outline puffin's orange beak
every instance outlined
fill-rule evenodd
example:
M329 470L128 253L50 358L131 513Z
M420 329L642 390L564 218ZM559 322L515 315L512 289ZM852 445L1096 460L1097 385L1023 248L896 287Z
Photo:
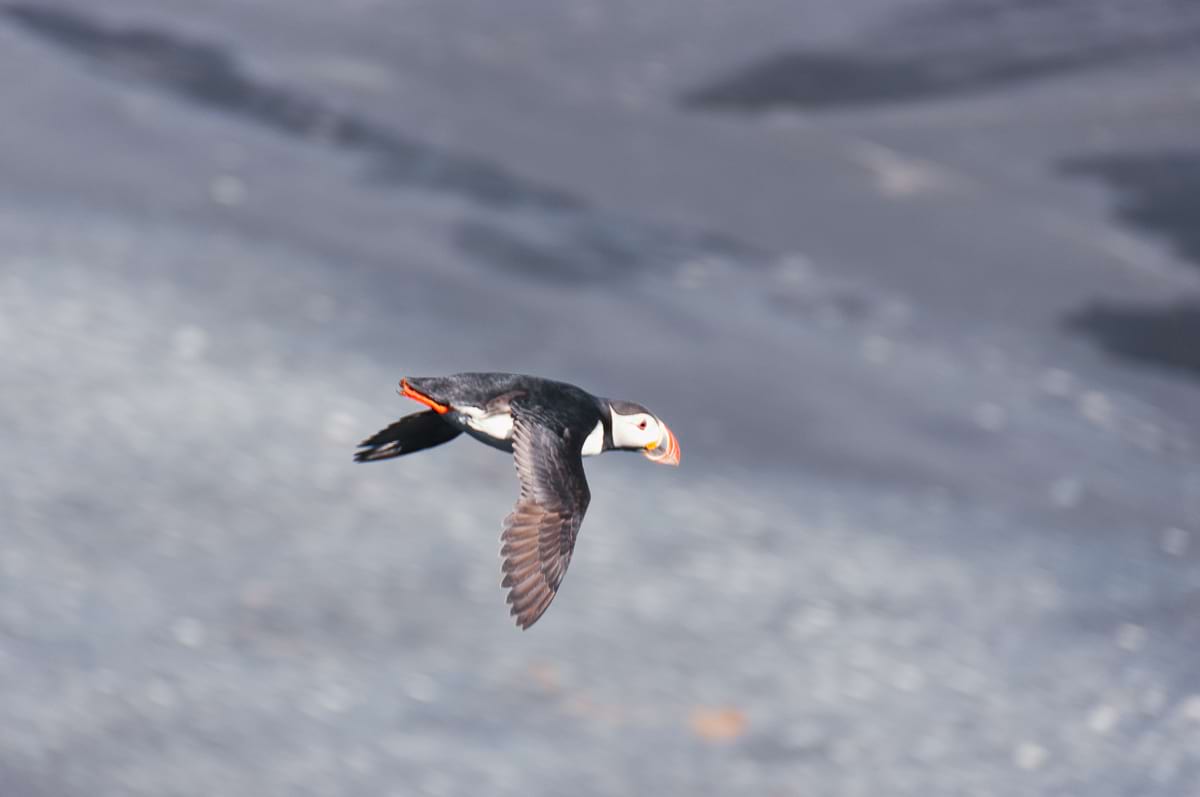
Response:
M677 439L667 426L659 421L663 433L659 441L646 445L643 454L654 463L678 466L680 462L680 449Z

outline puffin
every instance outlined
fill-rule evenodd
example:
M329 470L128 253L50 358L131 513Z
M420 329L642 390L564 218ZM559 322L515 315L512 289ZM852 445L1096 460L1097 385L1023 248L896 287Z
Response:
M521 374L470 372L437 377L403 377L398 392L428 409L407 415L360 443L354 459L359 462L373 462L402 456L446 443L465 433L483 443L513 455L520 491L514 508L504 521L501 534L502 584L511 613L521 630L528 629L544 614L557 593L569 563L590 496L581 458L609 451L637 451L654 463L679 466L680 448L677 439L663 421L638 403L598 397L572 384Z

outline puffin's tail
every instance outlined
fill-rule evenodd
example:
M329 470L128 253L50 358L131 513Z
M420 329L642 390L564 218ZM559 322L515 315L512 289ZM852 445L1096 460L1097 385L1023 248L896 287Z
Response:
M443 419L433 409L406 416L360 443L354 459L359 462L367 462L392 458L437 446L450 441L461 434L461 430Z

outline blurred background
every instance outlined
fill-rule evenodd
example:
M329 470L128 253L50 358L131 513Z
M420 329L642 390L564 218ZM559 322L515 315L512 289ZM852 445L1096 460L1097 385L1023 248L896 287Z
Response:
M1200 6L1191 0L754 0L33 0L0 5L0 774L2 797L154 795L1198 795L1200 790ZM510 458L467 441L381 465L354 465L354 443L417 407L394 394L399 377L465 370L534 372L649 406L680 436L684 465L676 471L617 454L587 463L594 498L568 578L549 613L528 633L514 629L499 589L498 532L518 490Z

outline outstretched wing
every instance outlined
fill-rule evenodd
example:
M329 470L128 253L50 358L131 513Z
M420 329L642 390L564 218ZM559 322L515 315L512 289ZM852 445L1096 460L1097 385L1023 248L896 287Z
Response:
M400 456L433 447L449 441L461 434L461 430L442 419L434 409L406 416L360 443L354 458L359 462L375 461Z
M581 456L582 436L569 428L559 426L524 409L519 402L513 402L513 454L520 485L520 495L512 512L505 520L502 534L503 586L509 589L507 600L519 626L524 629L536 622L553 600L569 563L579 528L590 500Z

